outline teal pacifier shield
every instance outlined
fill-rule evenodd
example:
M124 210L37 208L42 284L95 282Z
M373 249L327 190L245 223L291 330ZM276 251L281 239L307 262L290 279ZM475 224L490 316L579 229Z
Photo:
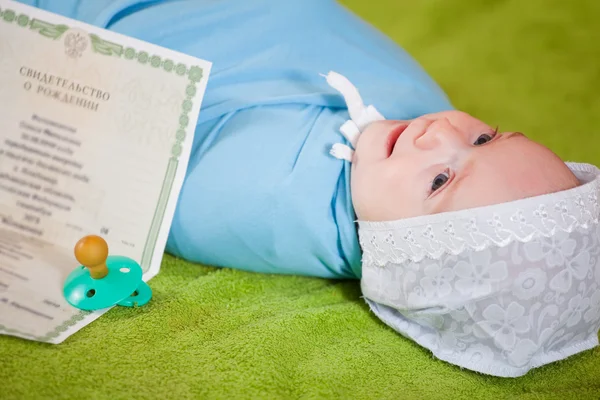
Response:
M106 261L106 265L109 271L107 275L100 279L96 279L92 278L87 268L80 266L70 273L65 282L63 289L64 296L68 303L77 308L90 311L111 307L128 298L141 286L142 280L142 271L140 266L136 262L129 258L121 256L109 256Z
M134 292L127 298L118 303L119 306L131 307L142 306L149 302L152 297L152 291L149 285L142 281Z

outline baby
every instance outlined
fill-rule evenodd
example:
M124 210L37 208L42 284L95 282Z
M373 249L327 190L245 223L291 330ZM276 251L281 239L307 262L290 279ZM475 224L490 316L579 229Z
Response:
M194 262L257 272L358 279L371 310L389 326L432 351L438 358L475 371L501 376L519 376L534 368L597 345L600 320L599 170L590 165L564 163L548 149L517 133L502 133L469 115L455 110L439 87L406 52L332 0L304 0L300 1L170 0L20 0L26 3L214 62L197 126L192 154L167 244L167 252ZM353 82L338 87L318 74L335 70ZM363 100L378 109L357 107Z
M564 163L548 149L514 132L502 134L467 114L451 111L425 115L410 121L385 121L373 108L370 119L355 88L348 83L338 86L348 100L351 120L342 125L341 132L357 150L336 143L331 150L333 156L352 162L352 198L359 220L359 235L363 252L361 285L364 296L372 311L389 326L432 351L438 358L471 370L504 377L521 376L531 369L597 346L600 326L600 238L599 215L600 171L592 165Z

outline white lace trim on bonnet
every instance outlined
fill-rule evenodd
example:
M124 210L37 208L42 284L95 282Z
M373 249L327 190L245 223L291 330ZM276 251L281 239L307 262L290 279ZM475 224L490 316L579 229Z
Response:
M382 266L388 263L400 264L406 261L419 262L425 258L438 259L446 254L457 255L466 250L480 251L492 246L504 247L516 241L527 242L540 237L551 237L560 231L569 233L578 228L586 228L599 222L600 170L592 165L576 163L566 163L583 184L570 190L495 205L460 211L410 218L396 221L376 222L358 221L361 246L363 250L363 264Z

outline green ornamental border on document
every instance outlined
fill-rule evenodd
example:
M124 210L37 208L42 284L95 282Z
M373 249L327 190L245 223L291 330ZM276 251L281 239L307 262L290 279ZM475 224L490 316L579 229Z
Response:
M176 130L175 141L171 149L171 156L167 168L159 198L158 206L155 212L142 254L140 265L144 271L148 271L155 248L161 224L166 208L169 196L179 162L179 157L182 152L182 143L186 136L186 129L190 121L189 114L193 107L193 98L197 91L197 84L203 79L203 69L197 65L189 67L182 63L175 64L172 60L164 59L157 55L151 55L144 51L139 51L130 47L125 48L121 44L106 41L94 34L89 33L92 50L96 53L106 56L116 57L131 61L135 60L143 65L148 65L153 68L160 68L167 73L172 73L189 80L185 93L186 97L181 106L181 112ZM17 15L13 9L0 9L0 23L14 24L24 29L28 28L32 31L52 40L58 40L71 28L67 25L50 23L21 14ZM42 336L33 339L46 343L55 338L90 314L92 312L81 311L51 331ZM10 334L25 334L23 333L0 325L0 331Z

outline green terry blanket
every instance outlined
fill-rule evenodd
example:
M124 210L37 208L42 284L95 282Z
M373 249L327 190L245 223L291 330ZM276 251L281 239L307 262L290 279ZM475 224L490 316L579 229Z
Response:
M93 399L184 398L231 399L236 398L449 399L600 399L600 348L539 369L519 379L494 378L459 369L433 358L430 353L387 328L370 313L360 297L359 283L255 274L198 266L166 256L160 275L151 281L155 296L149 305L138 309L114 309L58 346L35 343L9 337L0 337L0 399ZM600 2L592 0L494 0L344 0L345 4L404 46L448 92L455 105L505 130L519 130L547 145L565 159L600 164L600 105L598 64L600 60L600 30L598 26Z

